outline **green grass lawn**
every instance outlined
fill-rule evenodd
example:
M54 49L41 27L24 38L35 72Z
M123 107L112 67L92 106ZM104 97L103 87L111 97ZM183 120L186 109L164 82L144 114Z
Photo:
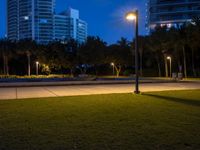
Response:
M138 150L142 149L149 150L200 150L200 90L193 91L174 91L162 92L146 93L142 95L124 94L101 95L72 97L52 98L34 99L22 100L0 101L0 150Z

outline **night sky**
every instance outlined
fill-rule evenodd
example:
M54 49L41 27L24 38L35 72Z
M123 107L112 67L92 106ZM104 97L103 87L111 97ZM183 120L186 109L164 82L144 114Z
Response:
M70 7L73 8L78 9L80 12L80 18L88 23L88 34L90 35L99 36L105 41L110 44L115 42L121 38L122 37L124 37L130 40L132 39L134 33L133 32L133 26L131 22L127 22L124 18L124 14L129 10L134 10L132 9L138 8L140 12L139 22L140 34L146 34L145 26L146 8L146 0L56 0L56 11L57 13ZM0 16L1 20L0 27L0 38L4 37L6 30L6 0L0 0Z

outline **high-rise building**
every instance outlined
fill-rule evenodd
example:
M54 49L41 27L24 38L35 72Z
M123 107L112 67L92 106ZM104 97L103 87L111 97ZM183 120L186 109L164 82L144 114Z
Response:
M16 0L7 0L7 34L8 38L12 40L16 40L20 38L18 36L19 34L19 23L18 25L19 20L18 5L18 1Z
M170 28L171 27L173 26L176 27L184 23L185 22L191 21L193 18L193 17L200 16L200 0L148 0L148 10L147 8L148 16L148 27L150 30L150 31L154 30L156 26L163 26L165 25Z
M63 40L75 39L81 43L86 41L87 35L87 24L86 22L79 19L79 11L71 8L69 8L69 9L63 12L58 15L54 15L54 39L56 40L65 41Z
M53 33L53 19L55 11L55 0L30 0L28 1L32 1L33 10L30 12L33 19L32 24L32 39L33 39L38 42L43 43L47 43L50 41L52 41Z
M7 35L9 39L14 40L26 39L30 39L34 40L39 43L47 43L52 40L53 34L53 23L54 7L55 5L54 0L7 0Z
M87 35L87 23L79 19L79 10L69 9L69 10L59 14L55 14L55 0L7 0L7 37L12 40L29 39L34 40L39 43L46 44L54 40L63 40L72 38L80 42L85 42Z

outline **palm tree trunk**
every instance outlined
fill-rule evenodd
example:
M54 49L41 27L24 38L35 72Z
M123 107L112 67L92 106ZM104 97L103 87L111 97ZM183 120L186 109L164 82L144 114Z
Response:
M168 71L168 66L166 57L164 58L165 62L165 75L167 78L169 74Z
M3 53L3 72L5 76L6 74L6 57Z
M185 46L183 46L183 54L184 68L184 73L186 79L187 77L187 66L186 59Z
M32 75L31 74L30 63L30 54L27 54L28 66L28 76Z
M156 58L157 65L158 69L158 76L161 77L162 76L161 73L161 66L158 58Z
M5 56L5 75L9 75L9 71L8 62L8 58L9 57Z
M158 74L160 78L161 76L161 66L159 62L157 63L158 67Z
M192 47L192 64L193 76L196 77L197 76L196 73L194 59L194 49Z

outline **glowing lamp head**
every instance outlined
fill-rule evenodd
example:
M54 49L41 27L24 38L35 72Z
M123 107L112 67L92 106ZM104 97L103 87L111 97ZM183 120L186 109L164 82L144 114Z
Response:
M37 66L39 63L37 60L36 62Z
M109 65L114 66L114 63L113 62Z
M167 59L170 60L171 58L172 57L168 56Z
M136 16L135 12L128 12L126 15L126 19L129 21L131 21L136 20Z

